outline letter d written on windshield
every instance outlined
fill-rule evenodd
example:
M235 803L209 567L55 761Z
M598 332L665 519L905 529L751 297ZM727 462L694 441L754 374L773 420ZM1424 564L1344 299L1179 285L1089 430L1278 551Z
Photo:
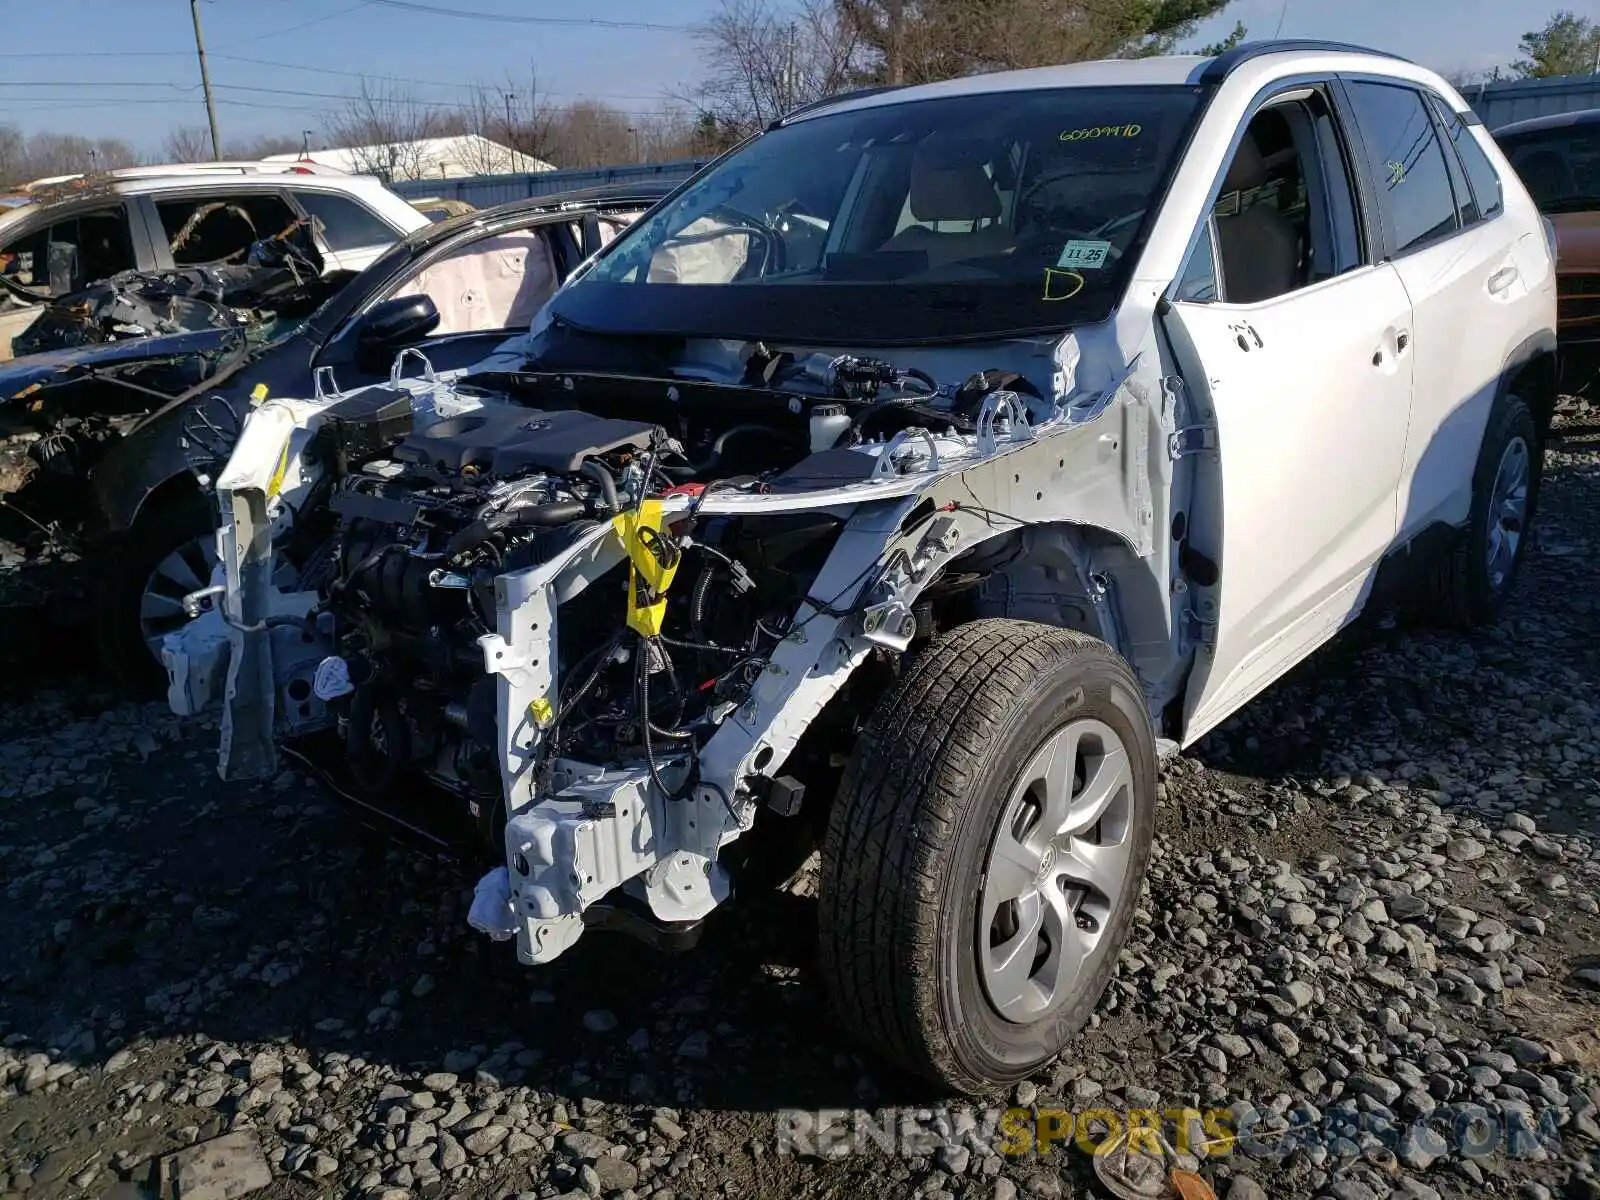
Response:
M1084 276L1074 271L1047 267L1044 272L1043 300L1049 302L1070 300L1081 292L1085 284Z

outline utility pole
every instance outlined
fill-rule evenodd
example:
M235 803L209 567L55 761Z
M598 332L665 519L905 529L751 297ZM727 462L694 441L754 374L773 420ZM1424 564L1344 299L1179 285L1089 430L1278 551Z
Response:
M785 113L796 106L796 43L797 31L794 23L790 21L787 30L784 77L784 102L782 108Z
M886 22L888 49L886 64L887 83L900 86L904 81L904 0L889 0L887 5Z
M520 152L513 135L512 105L516 98L514 94L508 92L503 94L505 106L505 135L507 143L514 153Z
M192 18L201 77L213 151L213 159L217 161L221 160L220 141L215 106L206 60L199 10L199 0L190 0Z

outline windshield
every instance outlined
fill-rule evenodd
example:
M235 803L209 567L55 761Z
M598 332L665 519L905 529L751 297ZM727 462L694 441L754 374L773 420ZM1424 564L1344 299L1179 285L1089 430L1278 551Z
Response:
M1600 122L1570 125L1501 139L1503 149L1541 212L1558 213L1600 208Z
M554 303L554 312L582 328L613 332L786 338L794 341L879 343L993 337L1103 319L1112 312L1199 105L1199 89L1118 87L1017 91L952 96L812 117L767 133L724 159L612 245Z

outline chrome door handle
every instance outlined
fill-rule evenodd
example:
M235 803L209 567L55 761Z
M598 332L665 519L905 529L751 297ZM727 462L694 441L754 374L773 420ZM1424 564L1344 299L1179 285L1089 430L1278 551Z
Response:
M1508 289L1520 275L1515 266L1507 266L1494 273L1487 282L1487 290L1492 295L1496 295Z

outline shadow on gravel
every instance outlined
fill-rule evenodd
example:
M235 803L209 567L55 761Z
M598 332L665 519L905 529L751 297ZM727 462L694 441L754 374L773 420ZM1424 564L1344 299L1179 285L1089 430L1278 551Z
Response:
M137 755L37 797L5 864L7 914L0 922L0 1035L23 1033L33 1045L59 1047L80 1063L102 1061L120 1041L196 1033L235 1044L289 1039L313 1054L339 1050L416 1076L448 1068L468 1080L484 1062L499 1081L623 1104L754 1111L928 1100L926 1088L862 1064L861 1052L837 1031L807 961L815 941L815 901L785 893L742 901L709 921L699 948L680 955L661 954L620 935L594 932L549 968L522 968L509 944L491 944L465 924L475 869L397 844L365 829L314 786L280 776L280 788L223 787L211 772L214 733L159 746L141 767ZM14 722L13 705L0 705L0 722Z

